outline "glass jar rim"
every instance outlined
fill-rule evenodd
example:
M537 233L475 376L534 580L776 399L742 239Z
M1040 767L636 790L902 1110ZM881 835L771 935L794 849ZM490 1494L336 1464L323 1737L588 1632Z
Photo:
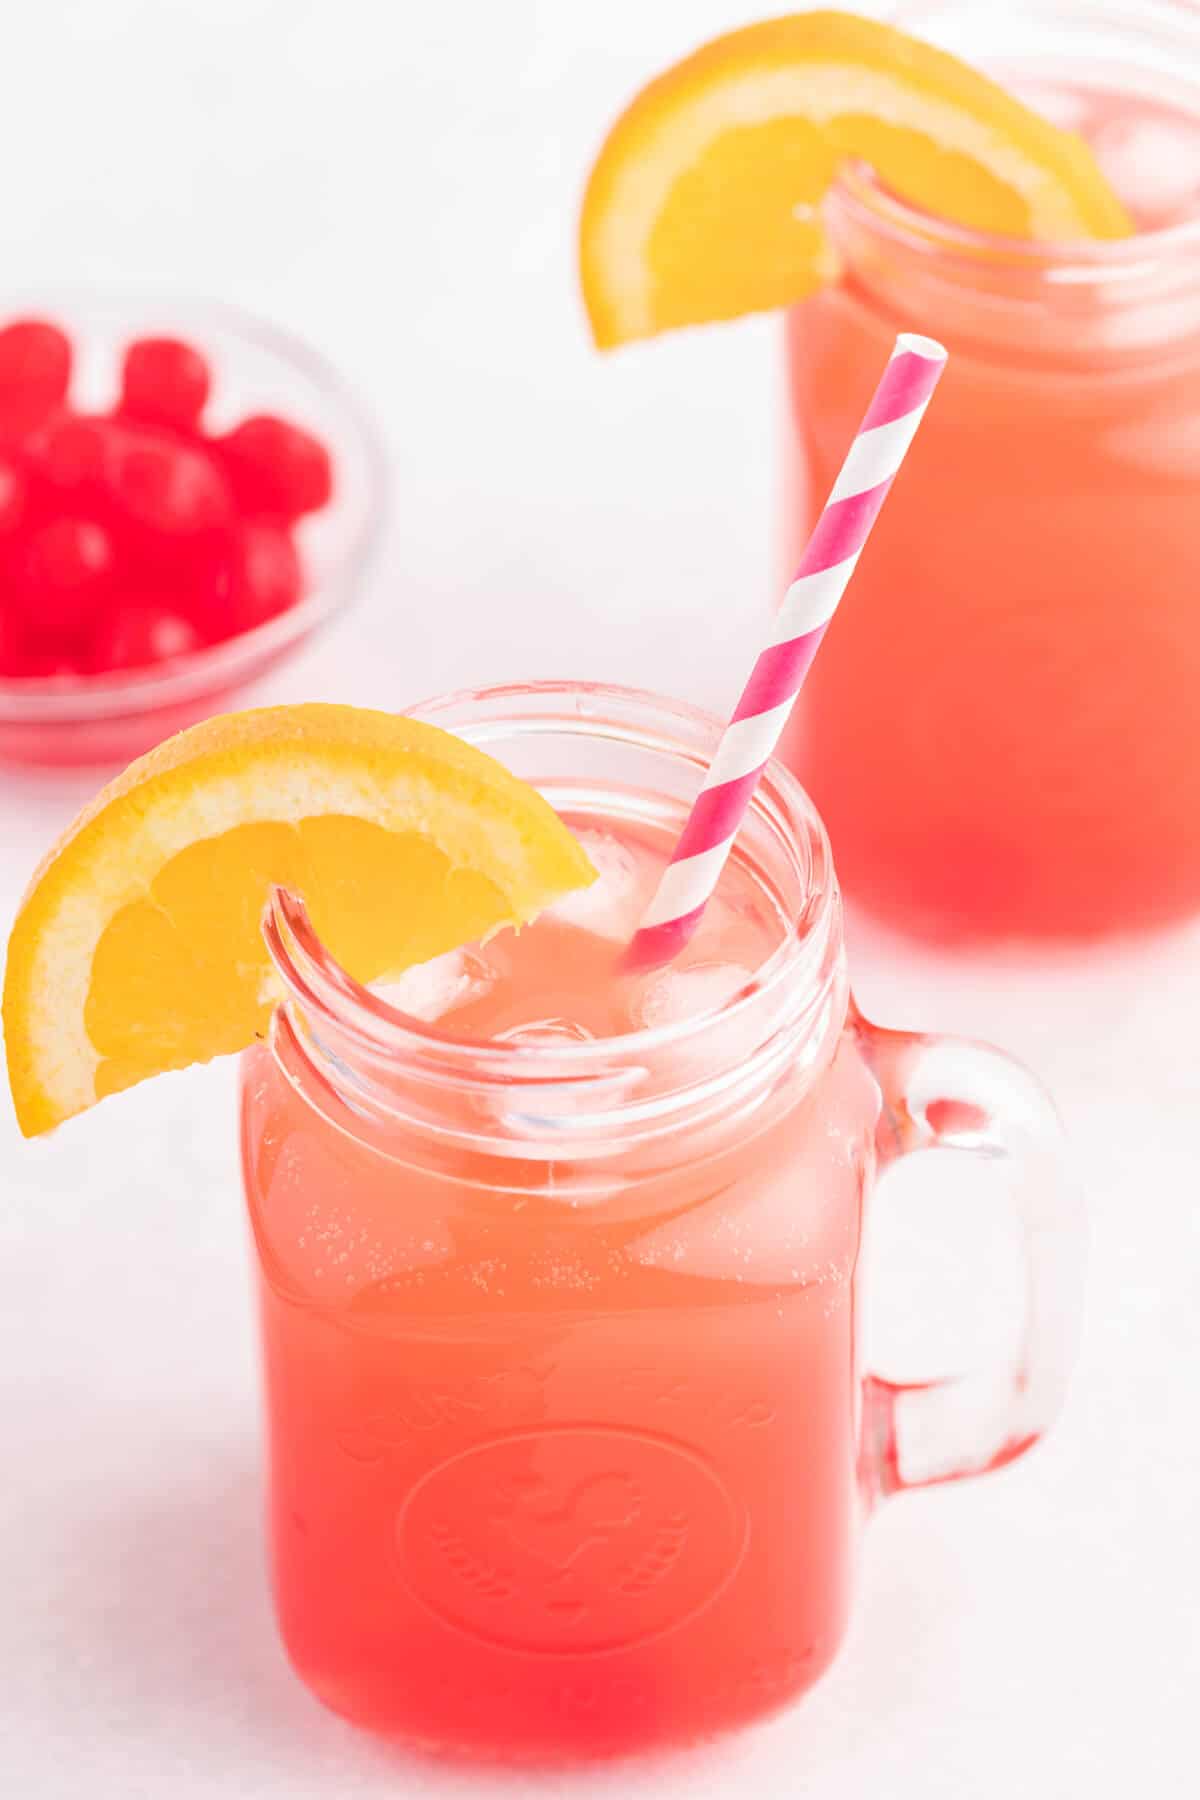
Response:
M852 224L884 236L895 249L916 252L964 267L988 267L989 273L1008 267L1019 280L1034 278L1061 285L1091 283L1111 290L1124 281L1136 286L1151 269L1179 259L1190 261L1200 249L1200 215L1164 226L1148 228L1121 239L1034 240L991 234L958 224L912 204L887 188L864 162L847 162L835 180L825 203L835 215L844 210ZM1142 50L1151 39L1167 48L1188 45L1200 75L1200 9L1189 0L1169 0L1165 7L1152 1L1154 18L1147 18L1145 5L1080 4L1080 0L1039 0L1038 6L1024 8L1032 24L1074 24L1091 37L1099 24L1130 33L1131 46ZM905 0L891 8L887 18L900 28L920 35L922 22L939 13L979 14L980 6L964 0ZM1006 6L1005 17L1011 21L1013 9Z
M263 926L286 1002L294 1002L320 1041L332 1028L338 1045L377 1064L458 1086L542 1087L566 1084L605 1085L640 1060L726 1029L730 1021L762 1018L764 1047L784 1030L802 1038L805 1019L820 1017L841 965L840 902L825 828L799 782L781 763L770 762L750 805L805 887L806 901L748 985L711 1011L603 1039L538 1045L488 1042L457 1036L437 1023L416 1019L350 976L323 947L299 898L276 889ZM457 732L484 748L507 730L546 734L558 731L623 741L691 762L701 778L723 723L701 709L630 687L551 680L458 691L408 709L412 714ZM689 1082L687 1100L699 1103L716 1077L712 1083Z
M963 269L986 269L990 276L1005 271L1025 283L1031 276L1050 285L1093 285L1113 289L1123 282L1140 284L1151 272L1176 259L1200 263L1200 216L1167 226L1140 231L1126 238L1047 241L986 233L922 209L887 187L868 164L850 159L839 171L824 204L834 216L844 215L850 223L883 238L896 250L917 253Z

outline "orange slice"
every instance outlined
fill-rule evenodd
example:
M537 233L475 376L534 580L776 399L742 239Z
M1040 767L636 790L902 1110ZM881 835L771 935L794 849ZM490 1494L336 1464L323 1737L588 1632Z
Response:
M991 81L950 56L880 23L834 12L815 12L780 18L721 36L659 76L640 92L610 132L591 173L582 208L580 254L582 288L596 343L603 348L675 327L784 306L818 287L833 271L816 208L844 159L864 159L893 191L927 211L993 234L1063 241L1128 235L1131 221L1080 138L1051 126Z
M132 765L84 811L44 862L22 904L10 940L3 1003L9 1075L21 1130L32 1136L147 1076L241 1049L264 1030L278 992L259 927L270 888L279 883L302 895L326 948L359 980L370 981L506 926L522 924L560 895L595 879L587 857L547 801L489 757L438 728L400 717L341 706L305 704L218 717L178 736Z

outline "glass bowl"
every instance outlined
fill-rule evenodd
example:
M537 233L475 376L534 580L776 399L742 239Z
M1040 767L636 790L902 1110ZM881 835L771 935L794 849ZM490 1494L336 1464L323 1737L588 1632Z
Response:
M386 481L382 443L371 416L321 354L277 326L220 303L65 291L6 292L0 299L0 324L17 317L42 317L63 326L75 346L71 404L87 411L108 407L116 397L121 353L131 337L175 334L202 349L213 368L213 393L205 414L205 425L221 432L249 413L276 412L318 435L334 459L335 489L330 505L298 523L296 534L307 585L297 605L246 632L147 669L79 676L0 677L0 760L60 765L127 761L170 734L225 706L232 694L298 648L315 630L344 608L358 591L384 524Z

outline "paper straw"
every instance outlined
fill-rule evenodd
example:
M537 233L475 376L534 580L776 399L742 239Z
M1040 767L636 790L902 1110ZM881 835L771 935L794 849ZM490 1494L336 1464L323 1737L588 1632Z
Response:
M785 596L770 639L760 653L657 890L627 951L626 965L644 969L667 964L690 939L715 888L760 775L775 748L792 707L893 480L912 441L946 361L946 349L929 337L901 334Z

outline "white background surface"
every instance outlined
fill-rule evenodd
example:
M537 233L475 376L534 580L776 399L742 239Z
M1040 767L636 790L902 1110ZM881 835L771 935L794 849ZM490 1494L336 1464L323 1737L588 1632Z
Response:
M260 1548L255 1367L236 1165L230 1067L165 1079L30 1147L0 1115L0 1792L24 1800L497 1795L916 1797L955 1800L1193 1792L1198 1590L1196 1384L1200 1369L1196 1130L1200 931L1036 968L938 961L854 928L860 1001L881 1020L986 1034L1025 1057L1053 1087L1073 1132L1093 1211L1093 1252L1085 1345L1067 1414L1035 1456L988 1481L893 1501L870 1530L855 1630L837 1669L801 1708L716 1750L567 1779L470 1775L395 1756L322 1712L286 1671L269 1619ZM238 300L313 336L375 401L391 441L397 526L369 598L345 626L273 680L267 696L404 704L450 684L564 673L639 682L728 706L769 595L778 406L775 326L760 321L599 360L588 349L573 286L573 212L587 160L610 115L641 78L696 39L757 10L716 0L515 0L447 6L382 0L47 0L13 10L0 75L0 114L9 167L0 222L6 270L17 276L157 283ZM0 773L0 910L9 917L21 882L92 781ZM968 1211L955 1255L925 1257L887 1309L898 1344L916 1316L944 1310L944 1331L989 1308L987 1224ZM891 1234L898 1269L943 1213Z

